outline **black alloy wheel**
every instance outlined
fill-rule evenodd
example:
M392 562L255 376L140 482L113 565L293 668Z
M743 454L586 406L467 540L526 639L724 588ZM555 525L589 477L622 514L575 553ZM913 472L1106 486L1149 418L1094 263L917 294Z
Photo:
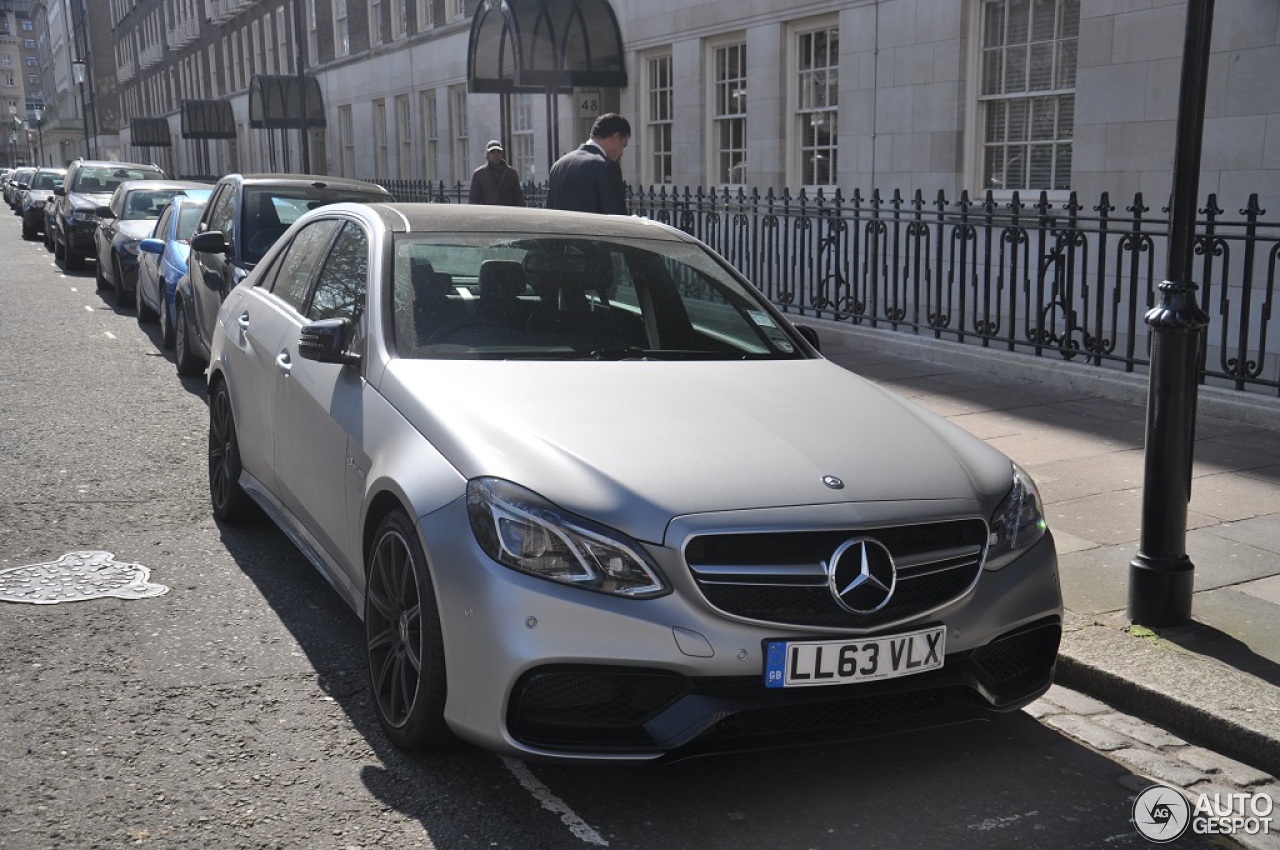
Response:
M241 464L230 397L225 381L219 381L210 400L210 418L208 440L208 467L210 498L214 517L218 520L233 522L243 518L249 506L249 498L239 484Z
M163 349L173 349L175 345L175 336L174 323L170 317L167 295L164 290L165 284L162 279L160 283L161 291L159 301L158 319L161 327L161 341Z
M114 278L114 291L118 310L125 310L132 305L124 286L124 279L123 272L118 259L114 255L113 251L112 261L112 266Z
M368 577L365 591L364 616L369 681L376 714L388 737L400 748L440 750L457 742L443 718L446 690L444 649L435 593L413 522L403 510L395 509L382 520L367 555Z

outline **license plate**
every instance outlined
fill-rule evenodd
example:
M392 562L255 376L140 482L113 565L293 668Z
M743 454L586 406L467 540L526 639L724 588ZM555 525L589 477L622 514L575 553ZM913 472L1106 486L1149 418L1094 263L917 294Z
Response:
M945 654L945 625L903 634L843 640L805 641L768 641L766 648L765 685L771 688L807 687L843 684L894 678L942 668Z

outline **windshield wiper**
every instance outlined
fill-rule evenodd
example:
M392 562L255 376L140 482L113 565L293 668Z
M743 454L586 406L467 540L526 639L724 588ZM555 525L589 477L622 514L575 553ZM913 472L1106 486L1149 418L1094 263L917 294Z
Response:
M634 346L595 349L582 359L611 360L641 359L666 360L736 359L732 356L722 352L701 350L665 349L646 349Z

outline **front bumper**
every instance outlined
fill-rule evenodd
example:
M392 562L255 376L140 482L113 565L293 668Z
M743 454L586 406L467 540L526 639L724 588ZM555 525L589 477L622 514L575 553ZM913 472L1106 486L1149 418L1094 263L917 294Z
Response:
M632 600L572 588L512 571L489 560L472 540L460 501L419 520L437 592L447 663L446 720L458 735L483 747L528 758L581 761L677 759L710 752L850 739L985 717L1017 709L1043 693L1051 684L1061 631L1062 607L1054 545L1050 535L1002 570L984 572L972 590L956 602L913 621L871 632L890 635L937 623L947 626L947 654L942 669L885 681L800 689L765 688L764 647L766 640L845 637L850 632L814 630L739 621L713 611L696 591L676 550L650 547L676 592L656 599Z
M69 222L64 229L64 236L66 247L78 254L94 256L96 249L95 236L96 224L84 224Z

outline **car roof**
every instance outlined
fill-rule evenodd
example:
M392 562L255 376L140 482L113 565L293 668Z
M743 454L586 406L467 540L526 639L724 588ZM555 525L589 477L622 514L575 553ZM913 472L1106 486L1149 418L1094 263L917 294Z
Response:
M651 219L639 217L504 206L430 203L388 203L356 204L341 203L319 208L317 212L365 207L381 218L388 229L399 232L453 232L466 233L481 232L502 233L506 232L585 236L642 238L681 242L695 242L693 238L674 228Z
M72 165L78 167L117 167L151 169L151 170L162 171L160 167L153 163L141 163L119 160L86 160L82 159L73 161Z
M338 177L326 175L275 173L250 173L246 174L229 174L222 177L218 183L236 183L246 186L270 185L275 186L315 186L320 183L323 188L334 189L349 189L361 191L374 190L390 194L385 188L376 183L350 178Z
M160 191L172 189L178 190L191 189L213 189L212 184L191 181L159 180L125 180L120 183L117 190L126 192L135 189L145 189L149 191Z

